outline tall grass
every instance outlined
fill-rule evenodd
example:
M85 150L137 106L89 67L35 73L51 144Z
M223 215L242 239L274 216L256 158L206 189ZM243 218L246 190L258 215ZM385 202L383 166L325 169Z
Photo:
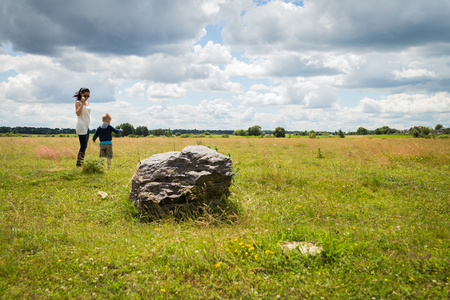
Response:
M113 168L103 173L85 173L75 167L78 140L74 138L37 138L1 137L0 153L0 298L127 298L212 299L221 298L240 299L311 298L316 299L449 298L449 273L450 141L401 138L380 139L358 138L283 139L267 138L122 138L114 140ZM139 161L157 153L179 150L190 144L202 144L232 157L235 175L229 200L239 208L237 217L224 221L206 218L181 221L169 218L152 222L143 222L129 201L130 179ZM290 251L282 247L283 243L305 241L321 246L324 252L316 256L305 256L297 250ZM87 152L87 159L97 159L98 145L90 143ZM104 199L98 196L100 190L109 195Z

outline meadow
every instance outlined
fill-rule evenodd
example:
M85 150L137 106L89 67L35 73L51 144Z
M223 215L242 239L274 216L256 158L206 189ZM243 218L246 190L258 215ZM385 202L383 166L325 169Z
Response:
M118 138L113 140L114 150L113 168L102 173L86 173L75 167L78 139L69 137L0 137L0 299L96 299L337 299L448 299L450 295L450 217L450 139L375 138L359 137L309 139L305 138ZM154 154L181 149L192 144L202 144L231 157L235 174L228 199L233 205L233 211L218 218L213 215L184 220L169 218L151 222L142 220L129 200L130 180L139 161ZM309 242L324 248L319 255L307 255L283 247L287 242ZM90 142L86 159L93 161L98 157L98 145ZM97 195L100 190L109 195L103 199Z

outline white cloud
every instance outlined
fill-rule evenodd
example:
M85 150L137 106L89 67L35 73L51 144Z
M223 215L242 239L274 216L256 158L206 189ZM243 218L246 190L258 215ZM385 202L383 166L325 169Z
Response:
M402 71L396 70L392 71L393 76L394 74L395 79L405 79L424 78L431 78L436 77L435 73L426 69L407 69L403 68Z
M365 113L399 114L413 114L436 113L450 113L450 93L442 92L432 96L420 94L413 95L403 94L397 94L388 96L380 100L378 100L367 98L362 99L361 103L356 110Z
M348 0L339 1L319 0L305 0L302 7L294 1L210 0L164 1L148 0L118 1L83 0L64 4L60 1L5 0L0 15L0 100L3 106L0 115L0 125L44 124L48 127L74 126L73 93L82 87L90 87L93 119L98 119L105 112L112 112L115 122L129 122L136 126L183 128L246 128L255 124L270 129L281 123L290 130L319 129L354 129L364 125L368 128L381 125L410 127L414 122L429 126L438 121L448 127L450 64L450 2L443 0L428 2L417 0L381 1L377 2ZM342 89L354 96L352 100L345 99ZM222 30L221 37L207 30ZM81 6L87 14L77 14ZM45 116L33 120L32 115Z
M244 105L268 106L273 105L281 105L285 103L285 100L281 99L283 98L277 94L272 92L266 93L258 93L255 91L249 91L244 94L234 97L234 100L239 102Z
M232 58L230 51L230 47L219 44L215 44L211 41L208 41L206 45L203 47L200 45L195 45L194 48L194 54L193 52L194 60L198 63L224 64L230 62Z

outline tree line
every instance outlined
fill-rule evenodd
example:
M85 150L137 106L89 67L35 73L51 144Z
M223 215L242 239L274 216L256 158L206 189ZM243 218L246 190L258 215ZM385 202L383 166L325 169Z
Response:
M312 130L296 131L288 131L280 126L272 130L262 130L261 126L257 125L252 126L247 129L229 130L208 130L186 129L177 129L171 130L170 128L164 129L161 128L150 130L145 126L138 126L135 128L131 123L122 123L116 128L122 128L123 132L117 136L129 136L168 136L209 135L224 135L247 136L259 136L272 135L276 137L284 137L287 135L314 137L324 135L335 135L341 137L345 137L345 135L371 135L402 134L410 134L414 137L426 137L432 134L450 134L450 128L445 128L442 124L438 124L433 128L422 126L416 126L412 127L408 130L399 130L385 126L373 130L369 130L363 127L359 127L355 132L350 131L346 133L340 130L332 132L328 131L316 131ZM0 134L33 134L46 135L69 134L74 134L77 132L72 128L59 128L37 127L16 127L0 126ZM93 129L89 132L94 133Z

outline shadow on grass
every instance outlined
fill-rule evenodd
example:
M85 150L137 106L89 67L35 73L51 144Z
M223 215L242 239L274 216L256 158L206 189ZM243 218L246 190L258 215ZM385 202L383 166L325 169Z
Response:
M231 200L229 195L224 195L219 200L215 199L208 199L187 203L175 203L171 205L167 205L163 207L156 203L148 204L145 210L146 211L134 209L133 217L140 222L148 223L149 222L172 221L179 222L193 222L200 225L207 226L216 226L222 224L233 224L237 222L238 218L242 211L242 207L236 202Z

